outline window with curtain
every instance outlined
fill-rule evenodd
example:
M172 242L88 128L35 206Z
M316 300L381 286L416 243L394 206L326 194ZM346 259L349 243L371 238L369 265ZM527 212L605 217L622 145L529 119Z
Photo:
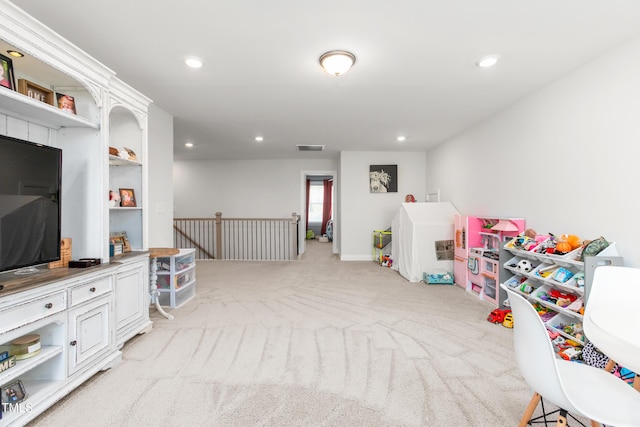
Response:
M306 184L307 215L306 218L306 229L309 229L309 224L321 225L320 230L321 236L326 233L327 224L332 217L333 182L333 179L314 180L314 181L307 179Z
M309 189L309 197L308 220L309 223L322 223L323 215L324 190L322 181L311 181Z

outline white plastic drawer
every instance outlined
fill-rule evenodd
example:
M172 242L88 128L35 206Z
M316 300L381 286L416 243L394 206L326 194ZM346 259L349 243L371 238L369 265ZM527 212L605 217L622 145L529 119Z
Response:
M34 300L13 306L4 310L0 311L0 325L1 331L7 331L38 320L62 311L66 309L66 291L62 291Z
M70 307L72 307L107 293L111 291L112 287L112 282L111 277L104 277L104 278L86 283L75 287L69 290Z
M189 283L195 278L195 269L192 269L178 273L173 276L174 283L173 283L176 290ZM159 275L156 283L158 288L163 289L170 289L171 283L171 275Z

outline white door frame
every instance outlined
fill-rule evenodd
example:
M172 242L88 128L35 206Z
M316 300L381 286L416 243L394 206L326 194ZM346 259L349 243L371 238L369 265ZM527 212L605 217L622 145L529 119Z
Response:
M334 221L333 228L333 253L338 254L339 253L337 233L337 226L339 215L338 201L338 180L337 171L333 170L311 170L307 171L303 170L301 173L301 190L300 225L298 235L298 244L299 248L298 253L302 255L305 251L306 231L302 225L306 224L306 181L308 177L321 175L324 176L331 176L333 179L334 200L332 201L333 217Z

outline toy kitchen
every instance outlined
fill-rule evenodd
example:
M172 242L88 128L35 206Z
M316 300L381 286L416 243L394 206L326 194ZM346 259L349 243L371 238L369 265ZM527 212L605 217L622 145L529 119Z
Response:
M524 230L525 222L522 218L506 218L471 216L456 216L455 220L454 241L454 277L455 283L470 292L477 294L480 298L499 305L499 273L500 269L499 260L500 248L506 241L519 234Z

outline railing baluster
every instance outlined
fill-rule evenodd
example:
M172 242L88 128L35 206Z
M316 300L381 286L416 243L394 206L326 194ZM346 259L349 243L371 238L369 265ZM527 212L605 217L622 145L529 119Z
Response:
M297 255L297 231L299 224L299 217L294 213L291 218L276 219L254 218L222 218L222 214L217 212L215 218L174 218L174 246L182 248L196 248L196 259L221 259L244 260L294 260Z

